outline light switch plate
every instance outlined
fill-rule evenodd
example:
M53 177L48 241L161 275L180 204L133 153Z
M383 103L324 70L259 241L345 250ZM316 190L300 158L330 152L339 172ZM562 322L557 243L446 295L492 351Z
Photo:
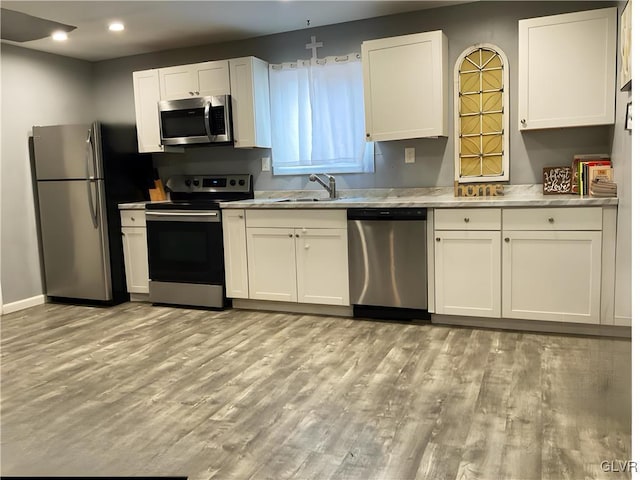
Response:
M270 157L262 157L262 171L268 172L271 168L271 164Z
M405 163L415 163L415 148L411 147L406 147L405 150Z

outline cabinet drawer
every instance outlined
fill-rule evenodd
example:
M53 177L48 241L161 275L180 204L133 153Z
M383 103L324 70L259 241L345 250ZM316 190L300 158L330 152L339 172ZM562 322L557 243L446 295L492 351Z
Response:
M271 210L257 209L246 209L246 227L286 228L347 228L346 210L340 209L329 209L325 210L317 209L275 209Z
M472 208L470 209L435 209L434 224L436 230L501 230L501 212L499 208Z
M597 207L579 207L577 208L528 208L520 209L516 208L503 210L503 230L602 230L602 209Z
M120 210L121 219L121 223L122 227L146 227L145 213L145 209L137 209L133 210Z

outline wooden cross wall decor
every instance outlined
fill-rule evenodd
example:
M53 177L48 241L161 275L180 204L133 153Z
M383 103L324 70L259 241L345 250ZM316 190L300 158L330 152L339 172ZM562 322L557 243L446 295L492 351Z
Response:
M311 59L316 59L317 57L317 49L321 47L323 47L323 42L316 42L316 38L315 36L311 36L311 43L306 44L306 49L312 50L312 54Z

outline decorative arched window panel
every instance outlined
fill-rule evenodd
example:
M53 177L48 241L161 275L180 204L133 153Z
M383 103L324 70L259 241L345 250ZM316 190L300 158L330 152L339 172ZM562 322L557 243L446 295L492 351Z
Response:
M509 75L507 58L502 50L492 44L477 44L464 51L456 61L454 87L458 94L454 96L454 111L456 116L455 129L456 142L455 147L455 180L461 183L468 182L482 182L505 181L509 179L509 97L508 93Z

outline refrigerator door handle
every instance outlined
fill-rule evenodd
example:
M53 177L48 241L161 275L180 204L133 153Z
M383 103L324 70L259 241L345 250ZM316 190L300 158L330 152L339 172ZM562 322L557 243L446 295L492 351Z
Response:
M93 178L95 174L95 170L94 151L92 137L92 128L87 131L87 136L85 141L86 143L86 155L85 159L86 173L86 178ZM92 163L94 164L92 169Z
M88 200L91 217L94 228L98 228L97 196L97 191L96 194L96 199L94 202L92 185L95 181L95 177L92 176L90 170L90 163L94 156L94 147L92 141L92 133L90 129L86 141L87 145L86 166L86 181Z

